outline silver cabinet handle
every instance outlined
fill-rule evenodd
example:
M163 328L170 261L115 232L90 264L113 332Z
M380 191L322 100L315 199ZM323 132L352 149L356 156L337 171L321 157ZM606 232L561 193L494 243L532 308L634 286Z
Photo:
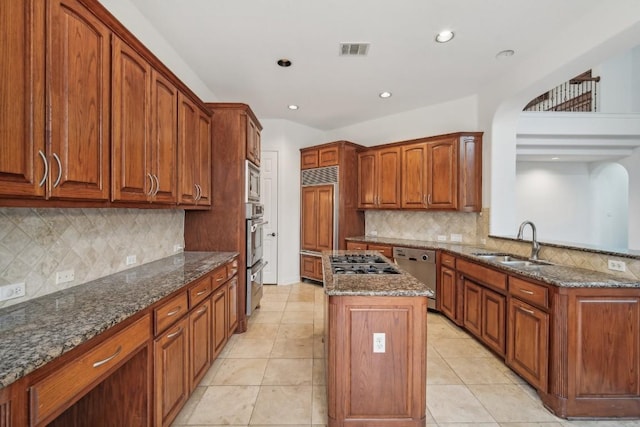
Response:
M152 176L149 172L147 175L147 176L149 179L151 185L149 191L147 192L147 196L152 196L153 194L154 185L154 181Z
M201 309L197 312L195 313L198 315L205 313L207 309L207 306L203 306L202 309Z
M198 292L197 291L196 296L199 296L204 294L208 291L206 290L202 290Z
M43 161L44 165L44 173L42 178L38 185L39 187L43 186L47 178L48 174L48 162L45 155L42 151L43 150L39 150L39 154Z
M171 311L172 312L167 313L167 317L173 316L181 311L181 306L178 306L178 307Z
M432 203L432 197L430 193L427 197L427 201L428 205L431 205Z
M159 190L159 177L158 179L157 175L153 175L153 177L155 180L156 184L156 188L154 193L153 194L154 198L156 196Z
M61 161L57 154L53 152L53 156L57 163L58 167L58 175L54 184L54 188L58 186L61 180L62 174L62 168Z
M199 186L196 184L194 184L195 190L195 192L194 201L198 201L200 196Z
M533 292L528 290L520 289L520 292L530 295L532 295L535 293Z
M123 348L119 345L114 354L102 360L93 363L93 368L96 368L103 365L107 363L113 359L118 356L122 349Z
M196 184L196 185L198 189L198 200L197 198L198 202L202 197L202 190L200 185L198 184Z
M180 334L181 333L183 328L181 326L177 331L166 336L168 337L165 338L170 339Z

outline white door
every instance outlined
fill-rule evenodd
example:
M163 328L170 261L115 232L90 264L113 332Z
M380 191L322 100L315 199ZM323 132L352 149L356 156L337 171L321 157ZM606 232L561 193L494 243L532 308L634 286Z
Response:
M278 191L278 153L275 151L261 151L261 202L264 206L264 220L269 222L263 228L264 232L263 249L263 260L269 262L263 271L263 282L266 284L277 284L278 238L278 227L277 223L278 215L277 209Z

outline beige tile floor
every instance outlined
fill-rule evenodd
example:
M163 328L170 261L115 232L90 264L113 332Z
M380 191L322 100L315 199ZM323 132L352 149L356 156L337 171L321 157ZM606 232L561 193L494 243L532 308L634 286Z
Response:
M297 284L288 286L265 286L261 306L250 319L247 333L232 336L229 342L174 422L173 426L213 426L224 425L238 427L315 427L326 426L326 393L322 347L323 319L323 292L320 286L308 284ZM427 425L449 427L473 426L482 427L559 427L576 426L595 427L640 426L640 420L608 421L569 421L555 417L544 408L533 390L491 353L463 331L440 315L430 313L428 317Z

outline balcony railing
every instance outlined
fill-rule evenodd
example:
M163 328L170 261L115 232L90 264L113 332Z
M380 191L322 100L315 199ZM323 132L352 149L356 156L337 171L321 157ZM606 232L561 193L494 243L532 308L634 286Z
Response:
M528 103L523 111L557 111L580 112L596 112L600 77L593 77L591 70L589 70L537 97Z

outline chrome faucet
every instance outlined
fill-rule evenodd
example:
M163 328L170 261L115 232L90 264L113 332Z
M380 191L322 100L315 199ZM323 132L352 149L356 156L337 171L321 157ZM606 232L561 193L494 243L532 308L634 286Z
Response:
M537 235L536 228L533 222L526 220L520 224L517 236L517 239L522 240L523 238L523 233L525 225L530 225L532 230L532 244L530 260L538 260L538 254L540 250L540 246L537 240Z

